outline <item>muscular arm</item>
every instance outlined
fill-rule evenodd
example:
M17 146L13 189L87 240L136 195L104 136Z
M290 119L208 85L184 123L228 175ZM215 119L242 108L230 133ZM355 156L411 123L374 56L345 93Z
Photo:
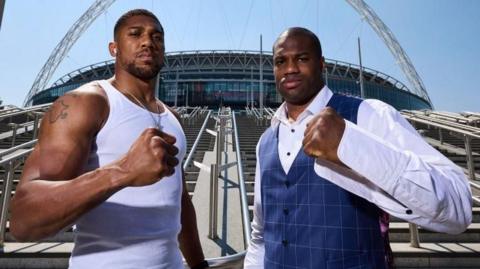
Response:
M43 119L38 143L25 164L22 176L11 205L11 231L15 238L21 241L37 240L53 234L70 225L80 216L105 200L117 191L127 186L140 186L154 183L164 176L173 173L177 160L173 157L178 151L173 145L175 139L155 129L146 129L131 147L127 154L111 164L86 173L83 171L89 155L93 139L107 117L108 109L106 97L90 83L86 88L82 88L58 99L52 106Z
M179 240L180 248L189 266L194 266L198 264L204 260L204 256L201 244L199 239L197 227L196 217L195 210L188 193L186 186L185 181L183 181L183 189L181 207L182 205L181 218L181 223L182 227L181 231L179 235Z
M96 133L100 128L108 112L108 106L104 97L89 85L89 88L77 90L58 99L46 114L41 124L39 140L32 153L26 161L21 179L11 203L11 231L18 240L36 240L52 234L71 224L76 218L108 197L117 188L110 175L121 176L113 166L80 175L87 160L92 140Z

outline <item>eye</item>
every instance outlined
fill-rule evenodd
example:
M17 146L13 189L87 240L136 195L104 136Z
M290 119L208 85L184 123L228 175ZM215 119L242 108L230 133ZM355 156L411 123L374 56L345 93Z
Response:
M275 66L278 66L284 63L284 60L282 59L276 59L275 62Z
M137 29L131 29L128 33L128 35L133 37L137 37L141 35L141 31L140 31Z
M298 60L300 62L305 62L309 60L309 58L307 57L302 56L304 57L299 57Z

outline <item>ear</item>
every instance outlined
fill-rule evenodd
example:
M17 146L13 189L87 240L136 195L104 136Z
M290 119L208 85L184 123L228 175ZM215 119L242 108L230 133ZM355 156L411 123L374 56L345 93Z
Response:
M116 57L117 53L117 47L116 42L110 42L108 47L109 49L110 54L112 57Z
M325 60L323 56L322 55L320 62L320 66L319 66L322 71L322 73L325 67Z

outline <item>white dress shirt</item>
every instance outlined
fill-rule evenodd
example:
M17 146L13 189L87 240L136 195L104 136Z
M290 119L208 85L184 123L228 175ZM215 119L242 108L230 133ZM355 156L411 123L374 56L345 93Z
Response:
M359 107L357 117L357 125L345 119L346 126L337 153L340 160L351 169L345 168L324 160L317 159L313 169L317 174L342 188L367 200L392 215L434 231L454 234L463 232L471 222L472 194L467 180L461 169L425 142L415 130L393 107L378 100L369 99L362 102ZM280 106L272 119L272 125L279 125L279 136L278 151L283 170L287 173L300 150L302 150L302 142L307 123L326 106L333 94L326 85L317 95L307 108L299 115L296 121L288 121L285 103ZM252 224L252 238L244 263L246 268L263 268L264 247L263 234L263 217L261 203L261 179L260 168L262 164L258 157L258 143L257 145L257 161L254 194L254 218Z

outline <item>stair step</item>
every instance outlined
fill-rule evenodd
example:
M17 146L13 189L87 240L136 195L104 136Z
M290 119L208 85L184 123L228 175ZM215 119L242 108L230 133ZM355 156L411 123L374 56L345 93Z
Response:
M422 243L420 248L413 248L407 243L392 243L391 246L394 253L395 262L397 269L432 268L446 269L475 268L480 268L480 243ZM0 268L7 269L30 268L67 268L68 264L68 259L73 248L73 243L7 243L4 248L4 252L0 261Z

